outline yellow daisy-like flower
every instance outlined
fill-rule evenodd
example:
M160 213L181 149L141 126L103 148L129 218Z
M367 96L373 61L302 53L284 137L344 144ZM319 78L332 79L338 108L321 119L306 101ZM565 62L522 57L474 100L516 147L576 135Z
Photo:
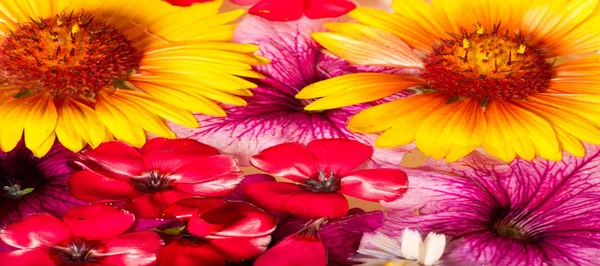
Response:
M433 0L428 3L422 0L395 0L393 5L396 15L369 8L359 8L349 14L359 23L333 23L326 26L331 32L313 34L314 38L331 52L355 64L418 69L418 77L371 73L351 74L326 80L307 87L297 95L298 99L321 98L306 107L307 110L324 110L379 99L419 83L423 93L370 108L354 116L349 122L349 129L364 133L383 132L376 142L378 147L395 147L415 141L418 148L427 155L452 161L459 159L481 146L490 154L508 162L518 156L529 161L537 155L550 160L560 160L562 149L581 157L585 152L581 141L600 145L600 55L589 55L600 49L600 17L597 8L598 1L588 0Z
M258 49L255 45L230 43L235 25L230 23L243 14L242 10L218 14L222 0L183 8L173 6L161 0L1 0L0 6L0 148L4 151L12 151L24 134L25 145L37 156L43 156L57 139L70 150L78 151L88 144L93 148L105 141L115 138L137 147L142 146L146 139L145 131L164 137L175 138L174 134L165 124L166 120L190 127L199 126L192 112L220 116L226 115L217 102L245 106L245 101L238 96L249 96L254 85L242 77L260 78L259 74L252 71L251 65L265 63L266 59L252 53Z

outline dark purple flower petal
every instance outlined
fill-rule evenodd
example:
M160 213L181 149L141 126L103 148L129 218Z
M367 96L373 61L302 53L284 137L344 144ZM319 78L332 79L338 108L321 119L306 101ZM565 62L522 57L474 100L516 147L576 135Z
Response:
M426 233L431 231L444 234L454 239L450 244L443 259L448 263L504 265L594 265L600 253L600 189L600 147L587 145L587 155L581 159L565 153L563 161L555 162L537 159L532 161L516 160L506 165L494 163L479 155L445 167L435 167L448 172L437 172L417 170L406 170L411 179L408 191L401 199L384 205L395 210L389 213L389 218L383 225L382 232L397 239L404 228L408 227Z
M67 192L66 180L75 170L72 164L75 155L57 143L43 158L36 158L21 142L15 149L8 153L0 152L0 227L34 213L48 213L60 217L68 209L85 203L74 198Z

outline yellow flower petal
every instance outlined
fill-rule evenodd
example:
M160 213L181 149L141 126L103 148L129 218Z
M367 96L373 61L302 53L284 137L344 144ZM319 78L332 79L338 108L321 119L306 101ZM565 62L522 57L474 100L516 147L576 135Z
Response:
M33 97L31 105L28 106L28 114L26 119L24 122L24 138L26 147L33 151L34 155L38 156L42 156L49 151L48 142L51 137L53 141L58 117L57 111L52 98L48 96L41 96L39 97Z

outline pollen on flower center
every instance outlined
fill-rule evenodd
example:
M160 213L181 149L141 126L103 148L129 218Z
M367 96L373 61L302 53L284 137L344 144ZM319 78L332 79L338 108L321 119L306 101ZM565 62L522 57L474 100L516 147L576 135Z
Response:
M499 32L500 24L489 32L479 26L475 32L464 32L460 35L453 35L453 39L445 40L433 47L433 52L425 58L424 70L421 77L428 81L432 89L453 97L461 97L478 99L483 102L492 100L507 99L522 99L530 95L547 90L554 75L553 67L546 59L542 51L542 47L528 45L527 40L524 36L507 31Z
M21 24L19 29L7 35L0 44L0 83L5 87L17 89L16 98L20 98L35 94L48 94L55 98L74 98L80 100L93 101L98 90L109 87L113 87L127 77L129 73L139 67L141 56L124 34L110 25L82 12L79 16L72 13L62 13L52 18L41 19Z
M304 182L303 187L307 190L314 192L334 192L340 189L341 185L341 181L338 177L337 179L331 171L328 177L325 172L320 169L316 178L309 178Z
M68 264L89 263L94 262L97 258L94 257L94 250L99 247L97 241L90 241L79 239L70 239L66 244L52 247L51 252L51 257L56 261L62 262L59 264Z
M166 190L170 189L174 182L174 180L166 174L162 173L157 170L153 170L140 177L132 178L132 185L136 191L143 192L157 192Z

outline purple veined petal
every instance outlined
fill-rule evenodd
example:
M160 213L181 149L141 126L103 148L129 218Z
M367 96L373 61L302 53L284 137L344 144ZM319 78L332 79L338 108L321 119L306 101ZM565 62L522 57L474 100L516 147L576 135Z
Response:
M408 192L402 199L384 205L392 209L380 232L393 237L398 236L403 228L410 227L426 233L431 231L444 234L453 239L441 260L449 262L464 261L474 264L507 265L592 265L597 264L600 248L600 194L600 147L588 145L586 149L587 154L583 159L564 153L562 161L556 162L538 159L532 161L516 160L508 164L490 163L485 156L464 159L455 164L444 167L434 167L439 170L431 172L432 168L408 170L411 180Z
M294 142L306 144L315 139L332 138L350 138L372 145L377 136L373 134L367 135L358 134L347 130L346 125L351 116L373 105L368 103L320 112L311 112L302 110L311 100L294 99L295 94L309 84L332 77L359 71L397 71L388 69L373 68L368 70L353 66L345 61L323 53L321 48L310 38L310 33L323 29L322 24L330 19L312 20L304 18L294 22L271 22L259 17L251 16L244 19L239 25L235 34L236 41L246 43L254 43L261 46L260 54L272 60L270 64L255 67L267 78L253 81L259 86L252 90L254 96L246 98L247 105L242 107L226 106L227 117L221 118L197 115L202 127L190 129L171 124L172 129L180 137L192 138L215 147L225 153L236 156L243 166L249 166L248 158L266 148L286 142ZM414 144L395 149L376 149L370 166L379 166L386 164L397 166L405 153L414 150ZM399 93L393 97L405 97L411 93L407 91ZM256 34L257 30L267 34Z
M0 152L0 227L8 223L16 221L30 214L44 212L60 217L67 210L75 206L82 205L87 203L74 199L69 193L66 186L66 180L75 170L72 161L74 154L57 143L43 158L36 158L21 142L15 149L8 153Z

